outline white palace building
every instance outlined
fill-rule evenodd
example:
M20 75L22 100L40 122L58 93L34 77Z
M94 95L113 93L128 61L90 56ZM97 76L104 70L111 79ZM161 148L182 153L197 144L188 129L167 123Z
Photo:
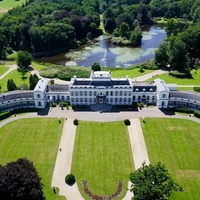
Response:
M92 70L90 78L77 78L74 76L68 84L55 84L49 85L48 80L44 79L39 80L34 90L24 90L2 93L0 96L0 111L11 110L24 107L46 108L47 103L51 102L68 101L72 105L86 105L99 104L122 105L132 105L133 102L142 102L145 104L151 104L155 105L159 108L186 107L195 110L200 110L200 95L193 92L181 91L177 91L177 84L166 84L163 80L158 78L151 82L143 82L133 81L127 76L124 78L112 78L111 73L106 71L93 72Z

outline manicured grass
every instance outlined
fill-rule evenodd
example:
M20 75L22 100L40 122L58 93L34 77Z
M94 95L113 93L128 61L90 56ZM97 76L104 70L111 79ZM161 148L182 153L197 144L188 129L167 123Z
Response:
M200 125L194 122L188 120L180 119L153 119L147 118L145 124L141 122L150 161L153 164L159 162L163 163L172 175L177 182L183 187L184 192L174 193L170 199L173 200L181 199L182 200L187 200L189 199L198 200L200 195L199 185L200 181L200 147L200 135L199 133L200 129Z
M124 182L123 192L118 199L121 200L126 193L127 183L129 178L129 174L134 171L132 156L127 127L121 122L104 123L86 122L81 121L77 128L73 158L72 164L71 173L75 175L78 185L80 191L84 198L84 199L89 200L89 198L84 192L80 181L85 179L88 183L89 189L94 193L100 195L109 195L114 193L116 189L119 180L123 180Z
M8 10L13 8L14 7L22 5L22 3L26 1L27 0L17 0L19 1L13 0L4 0L0 2L0 12Z
M7 163L15 160L19 158L27 158L32 161L35 167L36 167L44 185L44 192L47 200L57 200L66 199L55 194L54 195L51 187L51 183L54 167L55 162L63 124L63 119L61 125L56 118L37 118L35 119L23 119L12 122L8 124L0 129L0 164L3 165Z
M180 91L184 90L189 91L193 91L193 87L177 87L177 90L181 90Z
M41 63L34 61L32 61L31 65L35 70L39 71L52 65L53 64L45 63Z
M4 65L1 65L0 63L0 76L4 74L8 69L9 68Z
M25 84L27 84L28 87L29 83L29 77L30 73L28 71L24 76L19 72L17 71L19 70L14 70L10 72L7 76L0 80L0 84L2 87L1 91L7 91L7 83L8 79L11 79L11 77L17 86L18 87L20 87L20 85Z
M200 69L198 70L193 70L191 71L192 77L191 79L179 79L168 75L168 72L167 74L163 74L156 77L157 78L161 78L161 79L165 80L166 83L175 83L179 85L200 85ZM151 78L152 79L148 79L148 81L152 81L156 78Z
M117 69L111 70L111 73L112 77L117 78L125 77L123 78L125 78L127 74L130 77L128 78L133 78L147 74L153 71L154 70L145 70L143 73L139 72L139 68L130 68L132 69L126 68L128 69L124 68L126 69Z

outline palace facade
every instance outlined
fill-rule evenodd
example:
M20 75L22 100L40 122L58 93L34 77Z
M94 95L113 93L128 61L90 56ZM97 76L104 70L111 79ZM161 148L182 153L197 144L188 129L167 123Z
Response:
M72 105L85 105L100 104L123 105L130 105L134 102L141 102L145 104L153 104L159 108L186 107L195 110L200 110L200 96L198 93L183 91L177 91L177 84L166 84L163 80L158 78L151 82L143 82L133 81L127 76L124 78L112 78L111 73L106 71L93 72L92 70L90 78L78 78L74 76L69 83L56 85L57 84L48 85L48 80L44 79L39 80L34 90L32 91L26 91L22 90L18 91L7 92L0 95L0 111L9 110L25 107L45 108L48 102L68 101Z

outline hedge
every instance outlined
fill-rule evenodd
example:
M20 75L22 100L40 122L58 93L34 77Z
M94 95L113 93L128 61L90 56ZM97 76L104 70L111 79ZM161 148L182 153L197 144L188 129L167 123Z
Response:
M194 87L193 89L194 91L199 93L200 91L200 87Z
M189 71L181 71L183 72L177 71L171 71L170 70L169 75L177 78L191 78L191 75Z
M65 101L67 102L60 102L59 105L61 107L68 107L69 106L69 102Z
M200 118L200 111L196 110L194 112L194 116Z
M175 108L172 110L176 112L187 113L192 113L194 112L190 109L188 108L184 108L179 107Z

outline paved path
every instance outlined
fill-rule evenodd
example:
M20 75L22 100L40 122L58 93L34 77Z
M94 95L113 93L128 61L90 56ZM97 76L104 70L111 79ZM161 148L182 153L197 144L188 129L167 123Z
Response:
M141 81L145 81L153 77L156 79L156 76L163 74L168 73L168 70L160 69L158 70L156 70L147 74L137 77L131 80L136 81L134 80Z
M74 143L76 132L76 126L73 125L73 120L71 119L67 119L69 120L65 120L63 128L62 135L60 141L59 149L58 150L57 157L53 174L52 183L52 187L56 187L60 188L59 195L64 196L69 200L84 200L81 195L79 191L76 182L72 187L68 186L65 182L65 176L70 173L72 160L72 156L74 147Z
M15 64L8 66L7 65L5 66L9 68L4 74L0 76L0 81L2 79L8 74L12 71L16 69L17 69L18 66Z
M131 147L133 158L135 169L136 170L141 167L143 162L146 162L147 165L150 164L148 155L144 138L140 122L139 118L135 118L130 120L131 124L132 125L128 126L129 137L131 145ZM131 200L133 193L129 191L127 191L126 196L122 199L125 200ZM129 180L128 185L129 190L131 187L131 183Z

